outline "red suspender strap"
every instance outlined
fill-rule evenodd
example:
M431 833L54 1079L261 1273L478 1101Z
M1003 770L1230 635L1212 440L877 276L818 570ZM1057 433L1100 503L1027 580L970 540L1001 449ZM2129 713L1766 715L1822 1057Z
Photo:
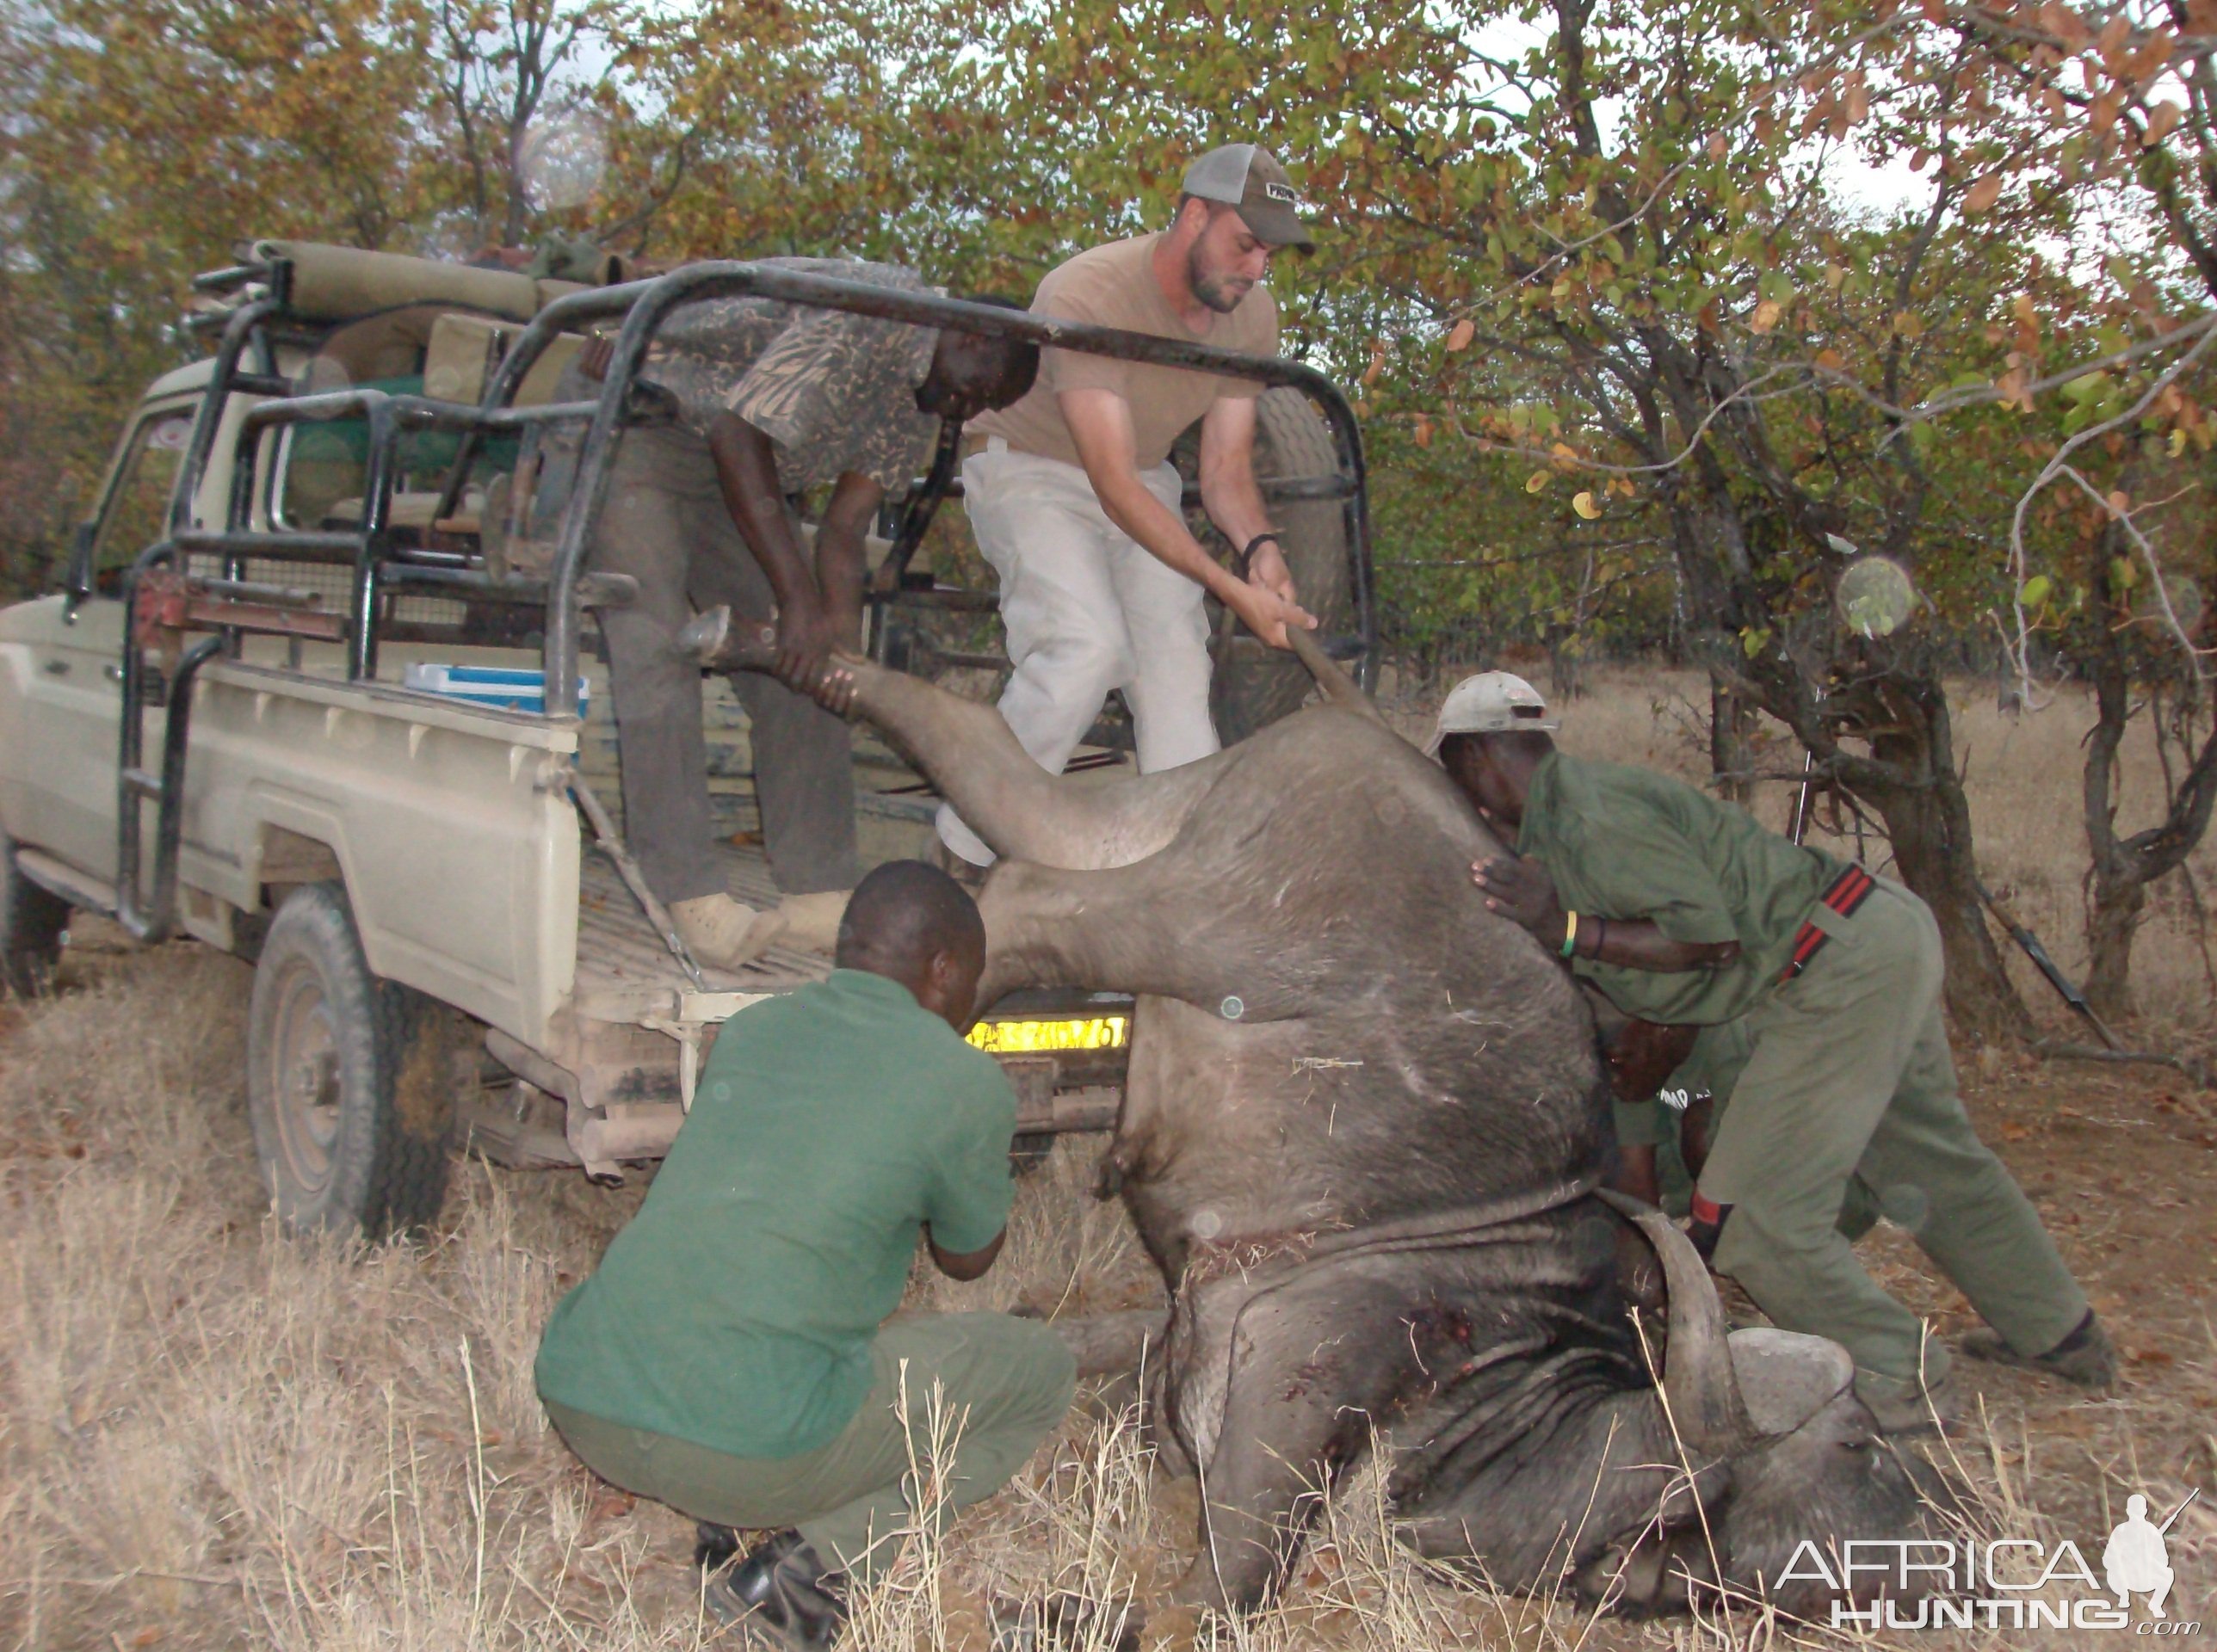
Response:
M1850 865L1820 897L1820 903L1843 917L1852 916L1875 886L1875 879L1860 866ZM1782 983L1790 981L1800 973L1829 938L1825 931L1806 921L1796 934L1793 952L1781 976Z

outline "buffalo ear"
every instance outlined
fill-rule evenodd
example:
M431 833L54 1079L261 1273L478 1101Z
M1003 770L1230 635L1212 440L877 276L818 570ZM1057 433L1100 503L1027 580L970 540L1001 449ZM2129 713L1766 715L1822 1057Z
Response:
M1733 1330L1728 1338L1734 1374L1751 1427L1763 1437L1793 1433L1853 1384L1854 1365L1845 1348L1828 1339L1767 1326Z

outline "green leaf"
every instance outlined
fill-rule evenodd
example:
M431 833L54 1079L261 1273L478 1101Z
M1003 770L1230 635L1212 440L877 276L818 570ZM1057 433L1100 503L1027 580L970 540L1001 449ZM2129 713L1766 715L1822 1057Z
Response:
M2029 609L2035 609L2046 604L2052 591L2052 583L2047 575L2036 575L2026 582L2018 593L2019 605Z

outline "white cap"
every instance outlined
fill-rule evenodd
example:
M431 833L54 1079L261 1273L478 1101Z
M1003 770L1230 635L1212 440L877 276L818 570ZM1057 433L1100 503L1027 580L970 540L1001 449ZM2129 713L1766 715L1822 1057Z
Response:
M1432 737L1424 749L1428 755L1436 755L1445 737L1454 734L1487 734L1521 730L1553 732L1560 727L1559 719L1547 718L1545 699L1528 681L1510 673L1497 670L1473 675L1456 685L1443 701Z

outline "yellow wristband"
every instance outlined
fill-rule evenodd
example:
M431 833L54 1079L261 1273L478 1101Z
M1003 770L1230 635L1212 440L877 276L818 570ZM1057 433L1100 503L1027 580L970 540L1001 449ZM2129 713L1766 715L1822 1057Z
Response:
M1578 924L1578 914L1573 909L1566 910L1566 931L1560 950L1560 956L1566 960L1573 958Z

